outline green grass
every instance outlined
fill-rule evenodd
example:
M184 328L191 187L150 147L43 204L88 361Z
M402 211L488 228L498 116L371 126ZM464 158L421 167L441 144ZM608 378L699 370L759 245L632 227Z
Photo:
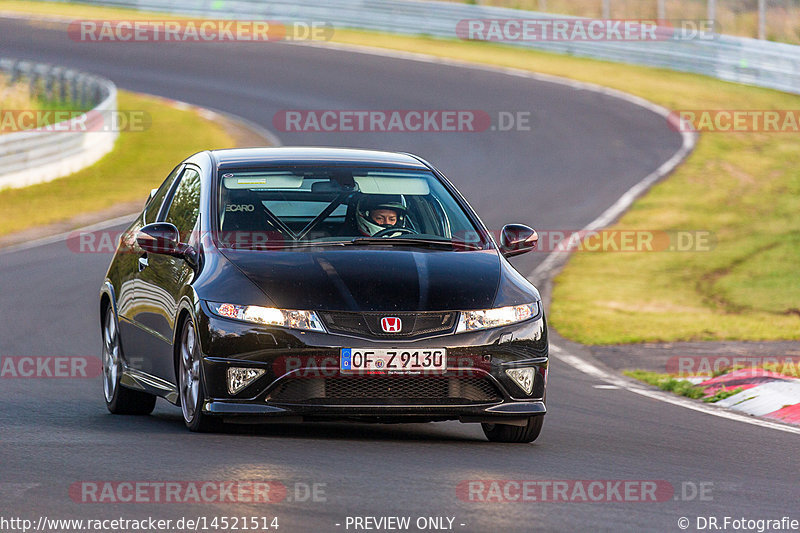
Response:
M641 370L627 370L622 373L628 376L648 384L669 392L694 399L699 399L706 395L704 390L687 381L675 378L670 375Z
M145 201L151 189L159 185L174 166L184 158L202 149L231 147L233 140L218 124L199 116L195 111L177 109L158 99L119 90L118 107L120 111L145 111L152 119L151 126L143 131L123 131L117 140L113 151L91 166L69 176L49 182L20 189L8 189L0 192L0 236L31 227L66 220L78 214L101 210L123 202Z
M736 365L731 367L721 367L711 372L710 378L720 377L719 376L736 371L742 367Z
M795 313L800 301L800 277L795 274L800 243L797 231L797 215L800 204L800 136L790 133L709 133L702 136L695 151L677 171L638 201L613 229L696 230L712 232L716 245L710 252L576 253L556 281L550 313L551 324L563 335L588 345L657 341L740 339L747 340L800 339L800 313ZM724 82L701 76L514 49L493 44L375 35L353 31L336 33L336 40L427 53L465 60L526 69L601 84L632 93L672 109L800 109L800 96Z
M721 388L714 393L713 395L703 398L703 401L707 403L715 403L725 399L741 392L744 390L741 386L733 389L727 389Z
M800 277L796 275L800 238L797 231L797 215L800 209L800 136L790 133L704 133L694 153L673 175L659 184L637 202L613 229L678 230L711 230L717 243L712 252L576 253L555 283L550 322L564 336L590 345L658 341L739 339L744 340L800 339ZM336 30L333 41L421 53L467 61L517 68L605 85L640 96L670 109L800 109L800 96L720 81L699 75L545 53L489 43L402 36L350 30ZM130 11L59 4L0 1L0 10L20 10L77 17L133 17ZM546 220L533 221L546 227Z
M27 0L0 0L0 11L5 11L40 15L63 16L91 19L107 19L114 20L121 16L129 16L133 13L139 16L136 20L178 18L169 15L118 8L97 6L60 2L43 2Z
M31 108L38 109L38 104L34 98L30 96L27 84L19 81L11 83L8 76L4 74L0 74L0 106L4 109L27 109Z
M704 388L695 385L688 381L676 378L671 375L642 370L624 370L623 374L648 384L659 388L662 390L693 399L702 399L703 402L710 403L714 403L739 393L744 389L740 387L733 389L721 388L711 395L707 395Z
M53 122L57 117L52 113L40 113L34 121L29 120L21 121L18 114L21 111L71 111L82 112L86 110L57 100L51 100L31 93L28 81L18 81L11 83L6 75L0 74L0 117L0 134L7 134L47 125ZM64 115L70 119L74 114Z
M78 105L73 102L47 98L45 82L42 78L32 86L26 78L20 79L12 83L8 75L0 73L0 116L0 134L6 134L51 124L56 119L62 120L66 118L71 118L78 114L86 111L88 107ZM35 120L19 120L19 111L40 111ZM52 111L60 112L65 111L72 112L68 114L55 115Z
M796 356L794 359L776 363L767 363L762 366L763 370L774 372L786 376L800 379L800 363L797 362Z

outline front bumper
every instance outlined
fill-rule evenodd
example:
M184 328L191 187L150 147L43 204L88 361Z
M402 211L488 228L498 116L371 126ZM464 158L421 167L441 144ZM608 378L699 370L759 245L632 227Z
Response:
M544 401L549 359L546 320L543 315L519 324L486 330L456 334L449 333L413 340L378 340L355 336L294 330L256 325L218 317L202 309L197 322L203 354L203 371L206 390L203 411L210 415L222 416L226 421L247 423L268 420L324 420L339 419L387 422L450 420L514 423L547 412ZM414 349L447 348L448 372L422 375L343 375L338 371L341 347ZM227 387L227 370L231 367L263 369L264 374L236 394L230 394ZM527 394L504 371L516 367L533 368L535 377L532 393Z
M205 402L203 409L205 413L224 417L226 421L245 423L267 420L282 421L335 420L356 420L382 422L408 422L458 419L463 422L512 422L532 416L546 415L546 408L543 401L515 401L490 405L435 406L415 405L406 406L388 405L362 405L342 406L319 405L307 406L301 405L283 406L260 404L227 400L211 400Z

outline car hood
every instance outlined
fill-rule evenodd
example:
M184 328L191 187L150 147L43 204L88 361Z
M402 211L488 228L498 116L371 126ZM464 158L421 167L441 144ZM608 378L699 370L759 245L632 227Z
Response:
M492 306L501 276L501 261L496 251L470 251L408 250L383 247L376 249L310 251L251 251L226 249L223 254L269 297L273 305L286 309L365 311L417 311L462 310L488 308Z

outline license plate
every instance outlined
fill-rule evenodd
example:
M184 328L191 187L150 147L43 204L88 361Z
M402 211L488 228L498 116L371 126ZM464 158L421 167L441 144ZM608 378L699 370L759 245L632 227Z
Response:
M416 349L412 350L394 349L367 349L345 348L341 350L340 367L341 372L359 372L398 373L432 371L445 371L447 367L446 349Z

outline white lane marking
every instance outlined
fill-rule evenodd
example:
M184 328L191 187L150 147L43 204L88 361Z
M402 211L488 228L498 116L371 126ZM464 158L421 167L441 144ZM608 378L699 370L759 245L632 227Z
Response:
M551 344L551 351L557 354L556 358L585 373L615 386L646 397L719 417L800 435L800 428L793 427L753 418L735 412L723 410L664 392L640 388L633 385L624 379L608 373L573 355L566 354L561 348ZM671 113L668 109L636 96L612 89L588 83L515 69L471 64L464 62L439 58L416 53L388 53L384 49L375 52L363 47L343 46L337 45L329 47L379 55L393 56L402 58L503 73L566 85L576 89L582 89L601 93L624 100L647 109L666 118ZM615 220L630 207L634 200L648 190L651 186L670 173L684 160L695 147L698 136L692 132L682 132L682 144L679 150L655 170L629 189L613 204L585 227L583 231L595 230L606 226ZM528 277L535 284L547 279L560 269L569 257L570 253L553 251L531 273Z
M628 209L636 199L647 191L651 186L670 173L686 158L693 149L696 143L696 136L684 132L682 146L673 156L623 194L620 198L600 215L581 230L583 232L597 230L609 225ZM527 277L535 284L548 279L561 269L571 254L571 250L563 251L551 251L544 260ZM563 242L574 242L576 247L578 243L567 237ZM659 113L666 115L668 111L662 108L665 113Z
M336 43L309 43L293 42L292 44L404 59L500 73L544 81L571 87L578 90L587 90L608 95L639 106L666 117L670 111L663 107L636 96L624 92L594 84L518 69L479 64L438 57L431 55ZM622 380L619 380L574 356L570 356L564 362L586 373L591 368L594 375L632 392L648 397L708 414L792 433L800 434L800 429L751 418L731 412L718 410L664 393L632 387ZM595 229L610 223L623 213L635 199L661 178L673 171L693 149L697 141L697 135L691 132L682 132L683 141L680 149L657 169L628 190L610 207L586 226L585 230ZM536 282L550 275L564 263L570 254L562 252L551 252L545 259L528 277Z
M0 483L0 499L5 500L21 497L28 491L41 485L41 483L12 483Z
M292 43L302 45L412 60L501 73L564 85L577 89L587 90L612 96L647 109L666 118L671 113L668 109L633 95L597 85L517 69L470 63L417 53L404 52L335 43ZM573 355L566 354L558 347L551 344L551 351L560 355L556 357L577 369L612 385L646 397L719 417L800 435L800 429L750 417L686 399L664 392L645 389L634 386L624 379L608 373ZM682 132L682 144L679 150L655 170L629 189L613 204L585 227L582 231L591 231L607 226L620 216L634 201L654 184L674 170L689 154L695 147L698 136L692 132ZM527 277L536 283L549 277L563 265L570 254L563 252L552 252Z
M598 385L593 385L593 388L603 390L618 390L621 388L616 385L607 385L602 384Z
M214 108L192 104L184 101L158 95L138 92L137 94L141 94L164 102L176 108L188 110L194 110L201 116L209 120L216 120L218 116L226 117L229 121L238 123L245 126L266 140L269 145L275 147L282 146L282 142L278 136L273 132L250 120L234 114Z
M66 240L71 236L81 232L89 232L132 222L139 212L136 212L100 222L79 228L66 232L37 239L32 241L15 245L0 249L0 255L3 255L26 250Z
M598 93L622 100L667 118L671 112L669 109L649 101L641 97L619 90L589 82L575 80L554 75L540 73L518 68L471 62L421 53L370 47L363 45L313 41L309 42L293 41L282 44L323 48L354 53L407 60L426 63L439 64L473 70L477 70L536 80L569 87L576 90L583 90ZM683 149L687 144L693 147L697 139L697 134L693 132L680 132L683 138Z
M319 48L420 62L446 65L466 69L483 71L536 80L569 87L576 90L584 90L602 94L636 105L666 118L670 114L669 110L645 99L625 92L600 85L516 68L477 63L414 52L410 52L358 45L340 43L309 41L291 41L284 44ZM630 205L634 199L659 179L673 170L694 147L698 135L692 132L681 132L683 140L682 147L668 160L657 169L631 188L609 208L583 229L592 229L610 223ZM64 17L38 16L34 14L20 14L13 12L0 12L0 18L39 20L67 23L72 20ZM211 108L206 109L233 117L250 126L277 146L281 145L280 139L271 132L252 122L232 114ZM532 278L545 264L555 262L561 255L565 259L570 254L562 252L551 252L533 273L527 277ZM159 97L180 104L186 104L186 102ZM552 268L547 267L540 272L550 272Z
M141 212L136 212L131 214L125 215L66 232L37 239L29 242L11 246L4 248L0 248L0 255L21 251L62 241L77 233L94 231L130 222ZM217 115L226 117L229 121L238 122L265 139L273 146L281 146L281 141L277 135L257 124L249 120L227 112L200 106L162 96L145 93L137 93L163 101L176 107L184 106L188 109L196 109L201 114Z
M551 352L555 353L554 358L563 362L590 376L639 395L715 416L763 427L800 435L800 427L789 426L751 417L747 415L702 403L665 392L643 388L639 387L623 378L605 371L591 364L576 356L567 353L559 347L551 344Z

